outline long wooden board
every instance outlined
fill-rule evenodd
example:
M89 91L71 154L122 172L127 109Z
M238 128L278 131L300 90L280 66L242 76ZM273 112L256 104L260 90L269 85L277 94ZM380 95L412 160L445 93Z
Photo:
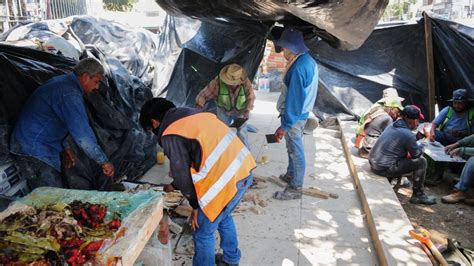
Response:
M132 266L155 230L158 226L163 214L163 196L149 203L145 206L132 212L127 218L127 224L124 225L127 229L124 236L118 239L111 247L101 254L103 265L109 265L115 262L119 265Z

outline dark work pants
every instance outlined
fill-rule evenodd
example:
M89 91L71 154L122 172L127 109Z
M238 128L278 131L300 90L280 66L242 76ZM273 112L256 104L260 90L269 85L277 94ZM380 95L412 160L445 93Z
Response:
M379 175L384 176L388 178L392 178L401 177L407 175L411 175L413 178L413 191L415 195L423 193L424 187L424 182L427 166L427 162L424 157L420 157L415 159L405 158L399 160L394 165L387 169L383 170L377 170L371 167L373 172Z
M65 186L62 178L61 173L51 166L47 164L42 161L30 156L20 156L16 155L18 156L14 156L15 161L20 169L22 177L26 178L30 191L38 187L43 187L43 186L64 188Z

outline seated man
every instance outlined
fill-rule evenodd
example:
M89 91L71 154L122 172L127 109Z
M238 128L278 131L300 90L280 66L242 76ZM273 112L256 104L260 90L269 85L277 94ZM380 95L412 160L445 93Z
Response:
M404 98L398 96L397 90L393 88L388 88L383 90L383 97L371 106L360 118L358 122L358 126L356 129L356 136L355 147L359 149L361 148L362 143L365 136L365 131L366 125L372 121L379 113L383 112L383 107L387 101L396 100L403 102Z
M34 91L25 104L19 117L12 134L10 152L14 154L17 162L31 190L42 186L74 188L74 184L66 184L61 175L61 164L60 155L63 150L66 157L64 168L74 167L75 161L72 149L68 149L65 140L69 133L80 148L84 151L86 155L101 166L103 174L110 177L114 175L114 167L103 150L99 145L93 131L90 126L83 99L84 94L97 90L104 74L104 69L100 62L92 58L80 60L71 73L54 77Z
M431 141L437 141L446 146L452 144L469 135L473 132L472 121L474 118L474 108L470 107L469 103L468 94L465 89L458 89L453 92L453 97L448 101L452 102L451 106L444 107L433 121L431 126L430 137ZM426 185L436 185L442 182L443 173L447 165L446 163L434 162L430 160L428 162L428 173L425 182Z
M369 155L369 162L373 173L390 178L398 178L408 174L413 175L413 193L409 203L416 204L424 204L429 205L436 204L436 199L425 194L423 185L427 166L426 158L422 157L423 152L422 147L417 144L417 140L415 134L411 131L418 128L419 120L424 118L419 108L411 105L405 107L401 114L401 118L386 128L375 144Z
M474 135L466 137L455 143L445 147L445 151L452 156L460 156L465 158L469 157L462 171L459 182L455 186L454 190L450 194L445 196L441 199L443 203L456 203L464 201L470 205L474 205L474 199L466 199L466 192L469 188L472 183L474 175Z
M456 142L469 135L473 132L472 122L474 118L474 108L470 107L467 90L463 89L458 89L453 92L453 97L449 100L453 105L443 108L433 121L431 126L430 139L432 141L437 141L446 146Z
M387 100L382 108L372 114L370 122L365 123L364 134L364 138L362 142L361 148L359 150L359 156L367 159L369 155L370 151L386 127L393 123L393 121L397 120L400 114L400 112L403 108L400 100L396 98L392 98Z
M218 76L217 76L196 96L196 107L203 108L207 101L216 101L217 107L216 116L229 127L232 124L236 118L249 118L250 111L253 109L255 98L252 85L245 70L239 64L231 64L222 68ZM247 132L247 123L244 123L238 128L237 133L242 142L249 148Z

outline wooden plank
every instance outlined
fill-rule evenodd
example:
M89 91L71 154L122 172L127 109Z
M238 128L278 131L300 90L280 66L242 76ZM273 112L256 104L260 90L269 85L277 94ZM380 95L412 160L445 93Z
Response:
M435 116L435 103L436 105L435 98L436 97L435 90L435 84L434 61L433 53L432 32L432 24L431 19L426 13L423 13L424 19L425 39L426 57L427 69L428 103L428 117L431 122Z
M99 255L101 256L103 265L108 265L111 263L111 259L114 258L118 265L132 266L155 230L158 226L163 214L163 197L159 197L145 206L133 211L127 218L127 224L121 225L127 227L127 230L124 236L120 238L108 249Z
M343 128L341 127L341 123L339 119L337 120L341 134L341 142L346 160L352 177L353 177L358 196L362 205L363 210L366 215L367 223L369 227L369 233L378 259L379 265L388 265L388 261L381 241L376 227L374 218L370 208L368 202L367 198L360 184L360 180L354 163L350 151L350 149L347 144L346 139Z

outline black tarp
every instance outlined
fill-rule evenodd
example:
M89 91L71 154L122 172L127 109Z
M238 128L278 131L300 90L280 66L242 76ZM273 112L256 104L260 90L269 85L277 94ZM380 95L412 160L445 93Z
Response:
M98 91L85 96L86 107L91 125L97 137L98 141L116 168L115 178L122 178L127 177L132 179L142 175L146 171L155 163L156 147L156 138L151 133L143 131L138 124L139 111L144 101L152 97L151 90L137 77L132 74L116 57L104 54L92 46L83 52L83 57L90 56L98 58L106 68L106 77L101 84ZM8 161L8 144L9 134L24 103L30 94L40 85L52 77L64 73L70 72L76 61L65 57L27 48L5 45L0 45L0 65L2 82L0 86L0 125L1 133L0 162ZM104 178L101 174L100 166L91 160L70 140L77 158L76 167L66 172L69 183L73 183L75 188L90 189L106 189L98 186Z
M398 89L400 95L406 98L405 103L415 103L425 107L425 100L421 96L426 90L426 64L424 42L424 27L422 23L399 26L374 30L362 47L353 51L343 51L332 48L327 43L317 40L309 43L309 48L319 64L320 85L316 106L316 111L319 116L336 115L344 113L353 116L363 113L372 103L381 98L382 90L388 87L394 87Z
M202 0L155 0L164 10L173 15L182 15L194 18L219 18L243 22L247 21L262 22L268 24L279 22L287 26L311 26L310 31L316 34L336 48L347 50L355 49L361 46L381 17L389 1L385 0L323 0L301 1L271 0L266 1L252 0L228 0L224 1Z
M318 97L315 108L318 116L323 117L330 115L347 115L354 118L364 112L372 103L381 98L382 90L389 86L397 88L402 97L406 98L404 104L415 104L421 106L426 115L428 102L427 79L427 71L425 51L424 18L416 23L375 29L364 44L359 49L352 51L342 51L331 47L326 43L320 40L311 40L307 43L320 66L320 83ZM433 42L434 50L437 100L441 108L447 104L446 100L450 98L453 90L457 88L467 88L474 97L474 59L473 30L465 26L433 17Z
M438 18L433 18L432 23L433 45L435 64L436 90L437 99L440 106L445 106L452 95L452 90L459 88L463 88L469 90L471 98L474 98L474 29L463 25Z
M206 86L218 73L223 66L232 63L237 63L244 67L248 72L250 80L252 80L262 58L266 40L265 37L268 33L268 28L263 24L251 22L241 23L230 21L212 21L204 20L195 36L183 45L183 49L176 63L169 83L166 89L168 99L179 105L194 106L195 99L200 90Z

